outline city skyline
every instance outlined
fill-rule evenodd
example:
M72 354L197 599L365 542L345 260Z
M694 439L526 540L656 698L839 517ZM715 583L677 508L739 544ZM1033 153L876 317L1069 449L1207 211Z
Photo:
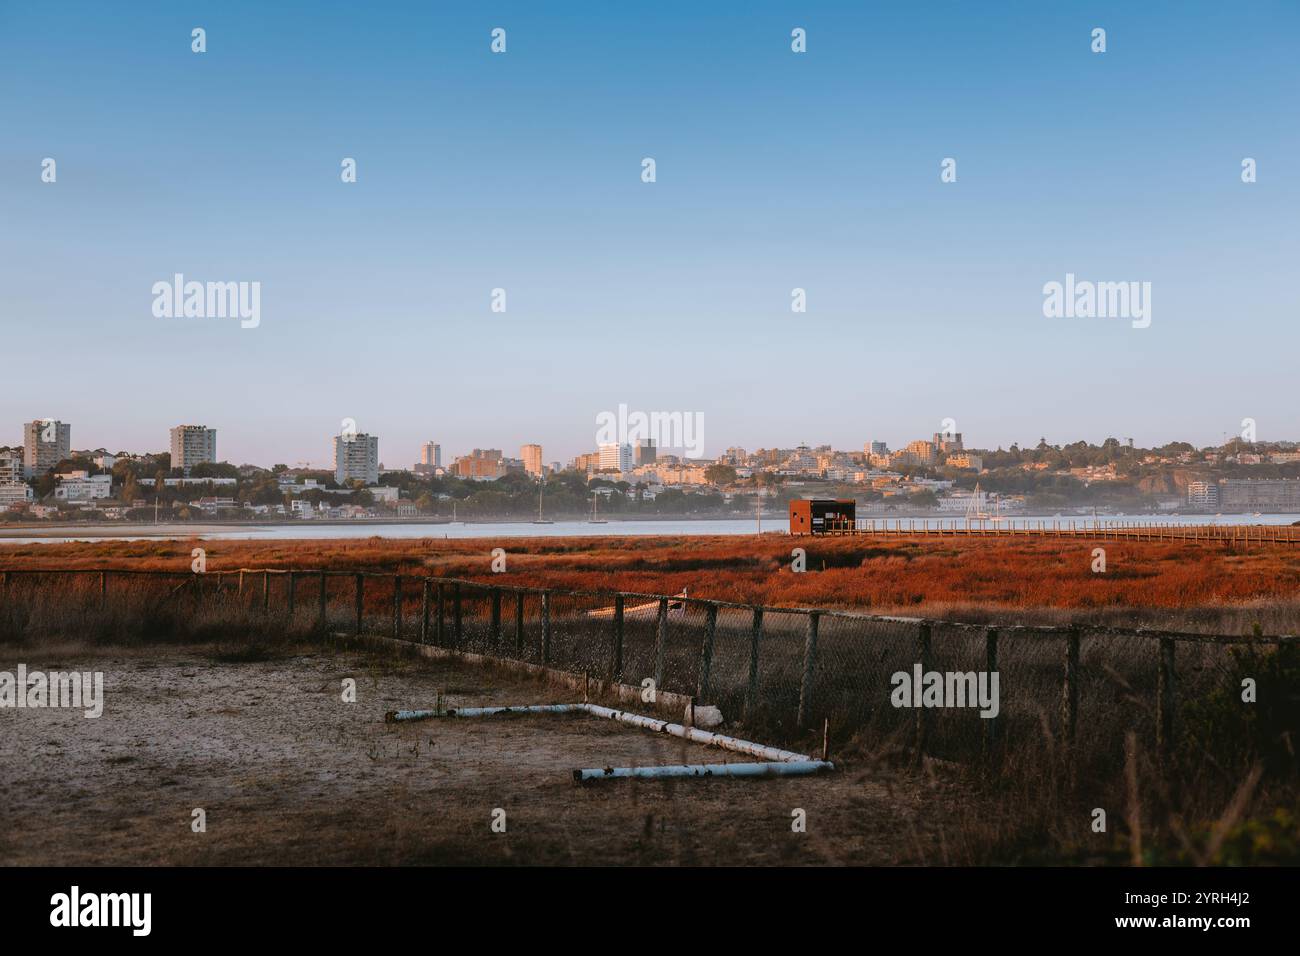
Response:
M173 454L174 466L188 470L189 465L174 463L180 435L188 433L198 442L199 455L189 463L212 462L268 467L272 464L322 471L347 469L339 455L354 444L366 447L371 469L420 471L433 465L429 460L435 454L449 473L462 458L477 458L481 454L521 462L528 473L537 473L533 467L550 469L555 461L567 466L584 457L607 462L639 461L638 442L605 442L594 440L573 455L556 456L542 443L524 442L517 460L484 442L462 451L452 449L444 456L443 443L435 440L421 441L408 462L404 456L383 458L380 433L355 431L355 423L348 423L327 438L331 452L325 461L256 460L215 454L217 428L190 424L169 426L167 448L117 446L101 443L79 444L71 440L72 422L55 417L22 422L23 437L16 443L0 442L0 448L11 448L27 462L44 450L51 466L58 463L47 449L51 443L62 452L144 455ZM1098 440L1079 438L1056 440L1041 434L1038 439L1001 445L965 441L950 420L929 439L906 436L899 440L880 439L877 432L847 445L818 441L802 441L788 444L767 442L747 446L738 442L724 441L715 449L698 457L681 454L681 450L649 440L650 452L690 461L708 462L727 458L733 450L743 450L750 454L761 451L831 448L838 453L853 454L862 453L868 456L913 449L925 443L957 455L964 451L995 451L1013 448L1033 449L1043 440L1051 447L1064 447L1081 441L1097 447L1110 440L1140 448L1159 448L1187 440L1175 436L1146 445L1129 436L1110 435ZM1300 439L1254 434L1258 424L1246 418L1240 434L1223 433L1219 442L1186 442L1196 449L1219 448L1238 440L1249 445L1296 445ZM32 437L42 425L54 434L33 444Z
M1290 122L1297 7L1265 2L1240 10L1198 4L1195 18L1100 3L1086 12L1029 5L991 31L980 9L750 11L743 17L671 3L654 18L582 4L562 16L506 4L488 13L430 8L359 19L329 9L269 9L238 3L199 13L147 5L112 11L85 4L0 11L0 109L7 133L0 154L0 266L7 354L58 359L60 396L48 402L45 362L14 363L0 405L0 421L61 413L105 446L148 447L164 423L144 417L164 398L178 421L217 422L230 459L328 462L329 447L315 438L351 417L409 461L431 436L448 449L540 443L561 460L589 450L579 424L617 406L699 412L724 444L860 444L865 430L896 445L951 418L992 448L1039 438L1217 443L1254 417L1262 437L1300 434L1287 349L1300 299L1288 276L1300 250L1293 222L1300 188L1286 170L1299 138ZM156 318L151 287L179 273L199 281L260 282L260 323ZM1095 282L1150 282L1154 304L1149 328L1111 319L1044 316L1043 287L1071 276ZM508 53L490 53L489 30L509 30ZM188 39L201 19L208 51L195 56ZM791 53L791 28L807 30L807 53ZM1105 26L1109 48L1094 54L1089 33ZM57 182L41 181L42 159L58 160ZM356 159L357 182L339 181L344 158ZM793 289L805 290L807 312L791 312ZM641 180L645 157L657 161L656 182ZM1257 181L1242 182L1244 159L1257 163ZM495 289L508 292L507 311L493 312ZM956 181L940 180L946 159L956 160ZM515 424L525 411L539 426L527 434ZM234 136L212 117L240 118Z

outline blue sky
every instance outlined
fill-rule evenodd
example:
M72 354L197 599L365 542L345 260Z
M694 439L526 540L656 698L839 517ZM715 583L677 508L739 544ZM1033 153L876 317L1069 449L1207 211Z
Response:
M343 417L380 436L384 464L409 465L423 440L440 441L446 455L540 441L550 462L590 449L601 410L702 412L706 450L886 440L893 446L938 430L948 417L974 446L1119 437L1216 443L1254 417L1261 439L1300 439L1294 367L1300 315L1296 104L1300 102L1300 3L907 3L264 4L0 4L0 351L0 444L19 442L21 421L49 416L73 423L73 446L163 450L170 425L193 421L217 428L222 459L324 463ZM1093 280L1152 282L1152 326L1138 331L1121 319L1045 319L1041 287L1069 272ZM262 324L154 318L150 287L180 271L189 279L262 283ZM491 28L507 29L507 54L489 52ZM807 29L808 53L790 52L791 28ZM340 182L341 158L357 159L358 183ZM790 312L791 288L807 289L808 313ZM1258 183L1240 182L1242 158L1257 159ZM42 158L57 159L58 183L41 183ZM194 26L207 29L208 53L190 52ZM492 288L507 289L507 313L489 311ZM958 182L939 182L943 158L957 159ZM1092 28L1107 29L1107 53L1090 52ZM640 182L645 156L657 160L657 183Z

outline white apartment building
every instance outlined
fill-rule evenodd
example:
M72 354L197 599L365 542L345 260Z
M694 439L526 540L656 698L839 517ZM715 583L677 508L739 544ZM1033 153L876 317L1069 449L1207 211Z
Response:
M1 452L0 457L0 484L14 483L22 481L24 473L23 460L20 455L9 452Z
M379 476L378 437L361 433L336 436L334 440L335 462L335 480L340 485L345 485L354 480L359 480L368 485L374 485L378 483Z
M7 509L10 505L27 503L33 500L32 488L23 482L6 482L0 481L0 509Z
M972 492L958 492L938 499L938 507L941 512L950 513L954 512L963 513L969 510L987 511L992 510L992 500L988 493L981 491L977 494Z
M1204 481L1190 481L1187 487L1187 504L1194 507L1219 507L1219 487L1217 483Z
M811 474L819 471L817 458L807 446L799 445L794 451L782 464L781 473L786 474Z
M55 498L74 502L111 498L111 488L112 476L108 474L90 476L84 471L76 471L56 476L57 482L55 493Z
M167 478L163 479L165 487L204 486L208 485L219 486L236 486L238 479L231 477L214 477L210 478Z
M600 444L598 454L598 469L602 471L607 470L628 471L633 468L633 450L632 445L625 443Z
M187 477L192 467L199 464L216 462L216 430L200 425L180 425L170 429L171 467L183 469Z
M44 474L53 468L61 461L70 457L70 425L52 419L45 419L24 423L24 476L28 478Z

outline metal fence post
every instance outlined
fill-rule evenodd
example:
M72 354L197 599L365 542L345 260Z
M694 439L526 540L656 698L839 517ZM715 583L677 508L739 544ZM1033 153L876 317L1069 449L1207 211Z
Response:
M616 683L621 683L623 679L624 629L624 597L621 593L616 595L613 616L613 653L611 669L611 680Z
M550 647L551 643L550 622L550 591L543 591L541 597L541 662L547 665L550 661Z
M108 571L101 571L99 577L100 606L101 610L105 609L107 605L107 591Z
M1156 713L1157 747L1163 756L1172 750L1174 741L1175 711L1175 643L1172 638L1162 637L1159 641L1159 663L1157 689L1157 709Z
M705 613L705 631L702 643L700 667L698 676L696 697L703 702L707 702L711 691L710 678L716 630L717 613L718 609L716 604L706 604Z
M759 676L759 648L762 629L763 611L762 606L754 606L753 611L753 619L751 632L749 669L745 708L746 721L755 716L758 700Z
M657 620L655 655L654 683L656 691L663 689L666 651L668 612L668 598L664 597L659 600Z
M364 576L360 573L355 574L355 634L359 636L362 632L363 619L364 585Z
M797 717L797 727L805 728L809 710L811 705L819 621L819 613L813 612L807 615L803 670Z
M319 577L318 620L320 625L324 626L327 615L327 580L325 571L321 571Z

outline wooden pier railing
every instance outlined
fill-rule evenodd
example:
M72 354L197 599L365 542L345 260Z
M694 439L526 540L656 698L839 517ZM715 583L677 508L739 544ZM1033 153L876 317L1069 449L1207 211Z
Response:
M813 531L814 535L855 535L905 537L1045 537L1153 541L1221 542L1246 545L1261 544L1300 544L1300 526L1292 525L1233 524L1229 525L1181 525L1083 519L1007 519L873 518L859 518L852 520L827 520L821 528Z

